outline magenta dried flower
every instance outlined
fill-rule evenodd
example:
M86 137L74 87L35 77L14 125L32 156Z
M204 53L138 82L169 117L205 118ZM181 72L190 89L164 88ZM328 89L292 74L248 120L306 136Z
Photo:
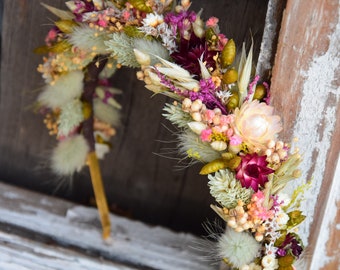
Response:
M182 67L187 70L192 74L196 75L196 78L200 78L201 74L200 66L198 61L202 56L202 62L204 62L207 68L216 69L216 64L214 59L213 59L217 52L218 51L209 50L208 45L206 42L205 38L199 39L193 32L188 40L182 38L178 46L178 50L170 55L174 59L176 64L178 64Z
M240 181L242 186L247 188L251 187L256 193L258 191L259 187L263 187L268 180L268 175L275 171L267 167L266 156L259 156L256 154L248 154L245 156L241 157L242 159L241 163L236 170L236 178Z

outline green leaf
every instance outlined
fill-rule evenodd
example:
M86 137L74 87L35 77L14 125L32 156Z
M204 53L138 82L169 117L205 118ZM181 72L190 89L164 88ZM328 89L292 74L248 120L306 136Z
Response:
M129 0L129 2L132 6L138 10L142 11L143 12L150 13L152 12L152 8L148 5L147 5L145 0Z
M63 40L50 47L50 52L56 53L60 53L64 52L68 50L73 46L65 40Z
M301 223L302 222L303 222L306 217L307 216L302 215L302 211L296 210L289 213L288 212L289 220L287 223L287 229L290 229L295 227Z
M129 26L125 26L123 30L125 34L129 37L134 38L144 38L145 36L146 35L142 32L135 26L127 25ZM148 38L152 39L151 37L147 36Z
M58 28L60 30L64 33L68 34L72 33L75 26L77 26L77 23L72 20L58 20L60 21L56 21L55 24Z
M50 52L51 50L49 49L51 48L45 45L44 46L40 46L34 49L33 52L37 54L46 54Z
M217 36L216 34L212 28L208 28L206 31L205 35L207 42L208 42L212 43L213 41L213 37L217 38L215 37Z

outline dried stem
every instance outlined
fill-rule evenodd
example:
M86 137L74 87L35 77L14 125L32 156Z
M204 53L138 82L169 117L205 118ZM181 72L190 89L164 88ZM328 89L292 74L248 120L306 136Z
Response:
M95 145L94 130L93 126L94 122L93 105L93 99L96 86L97 88L99 74L103 69L107 61L105 57L96 57L87 67L84 80L84 90L81 99L85 106L89 109L89 113L86 117L83 123L82 128L82 132L89 145L90 149L87 160L90 171L91 179L96 201L97 206L99 213L103 231L103 238L105 239L109 238L111 230L109 211L100 170L98 159L95 152Z

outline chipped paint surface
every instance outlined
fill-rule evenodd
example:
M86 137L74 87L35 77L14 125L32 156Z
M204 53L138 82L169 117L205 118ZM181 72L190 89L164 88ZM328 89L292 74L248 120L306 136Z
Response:
M0 183L0 207L0 223L10 227L18 228L18 230L29 231L31 235L41 236L51 239L61 246L72 247L78 250L101 256L106 260L133 266L139 269L150 269L171 270L175 269L188 270L211 270L217 268L203 258L204 253L194 248L201 239L187 233L176 233L160 226L149 226L140 222L131 220L121 217L111 215L112 242L104 242L101 237L100 224L97 209L85 207L66 202L59 199L23 190ZM27 241L30 250L28 256L21 256L13 247L18 246L20 240L16 240L15 236L10 236L12 245L8 248L4 246L8 242L7 235L0 233L0 269L10 269L7 264L16 259L14 266L27 267L22 269L48 269L53 263L49 260L43 261L49 254L43 254L43 249L39 249L39 242L32 243ZM73 267L69 269L97 269L89 267L94 262L84 256L84 258L75 262L74 266L79 266L80 268ZM46 264L46 268L30 267L29 255L35 260L35 265L39 265L39 257L42 265ZM62 257L66 250L59 253L55 249L50 249L56 258ZM130 267L122 268L113 266L106 268L102 267L98 269L130 269ZM26 242L19 247L26 250ZM54 269L67 269L67 267L51 268ZM81 263L85 264L87 268L81 267ZM73 260L72 256L66 260ZM2 260L7 256L7 261ZM34 244L37 247L34 252ZM20 269L13 267L12 269Z
M333 254L329 255L326 248L330 235L330 231L334 225L339 231L340 223L334 224L338 210L337 206L340 202L340 161L338 157L338 161L332 185L330 188L331 192L329 195L328 200L324 203L326 204L325 213L328 213L324 216L324 220L321 227L319 236L316 245L318 247L317 252L314 252L311 264L310 269L320 269L330 263L334 261L339 260L339 254L335 251ZM337 266L340 268L340 265Z
M303 95L301 100L301 104L293 135L299 140L293 145L300 149L300 152L303 156L303 161L301 167L303 171L302 179L308 179L312 177L312 187L306 194L306 200L302 206L307 216L306 222L302 223L301 230L302 238L306 244L309 233L309 228L313 220L314 209L317 202L317 196L314 196L319 193L325 171L328 151L330 150L332 137L336 121L336 116L340 97L340 93L336 85L332 85L336 79L336 71L340 65L339 44L340 24L338 24L337 29L334 34L330 37L330 44L326 53L320 56L314 58L308 70L301 71L301 75L304 79L303 90ZM330 99L337 102L329 102Z
M0 269L5 270L62 270L66 269L79 270L136 270L136 269L95 258L85 256L77 252L58 247L59 246L48 245L29 240L16 235L8 234L10 233L0 232L0 253L1 257L0 264Z
M284 130L281 135L287 142L298 137L298 141L293 143L293 148L298 147L303 158L302 169L302 180L312 179L312 186L305 195L305 200L301 208L307 217L305 222L301 224L299 234L307 247L302 266L298 266L298 270L311 269L335 269L340 267L339 262L335 257L336 251L340 252L340 247L337 241L332 241L335 236L334 226L338 226L334 221L337 216L337 202L340 198L340 190L338 174L333 178L333 174L336 166L340 147L339 128L340 111L339 107L340 93L339 89L340 75L339 71L340 61L340 45L339 0L327 0L323 1L311 0L307 2L298 0L288 0L282 22L277 52L273 69L272 90L273 104L279 114L283 116ZM302 182L298 181L289 186L291 191ZM335 251L334 255L330 250Z

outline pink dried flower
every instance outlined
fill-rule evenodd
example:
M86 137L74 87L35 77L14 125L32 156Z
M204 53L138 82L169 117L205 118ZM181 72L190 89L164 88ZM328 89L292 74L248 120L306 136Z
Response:
M224 47L228 41L228 40L224 34L218 34L218 47L217 45L218 50L222 51Z
M258 191L252 195L250 204L248 204L247 209L248 207L248 212L247 212L250 218L250 219L255 220L259 219L264 221L270 218L273 218L274 214L274 211L266 208L263 204L265 199L264 193L262 191Z
M206 26L209 27L216 27L219 21L219 19L215 17L210 17L206 22Z
M200 135L200 137L202 141L206 141L210 142L211 140L212 130L210 129L206 129L202 131Z
M230 145L235 145L233 146L237 145L240 145L242 143L242 139L236 135L232 136L230 138Z
M267 175L272 173L275 171L267 167L266 156L259 156L256 154L248 154L245 156L241 157L242 159L241 163L236 170L236 178L240 181L242 186L247 188L251 187L255 192L258 191L259 187L264 187L264 185L268 180Z
M215 115L215 112L212 110L207 109L206 111L205 109L204 116L204 120L209 123L212 123L213 119Z

